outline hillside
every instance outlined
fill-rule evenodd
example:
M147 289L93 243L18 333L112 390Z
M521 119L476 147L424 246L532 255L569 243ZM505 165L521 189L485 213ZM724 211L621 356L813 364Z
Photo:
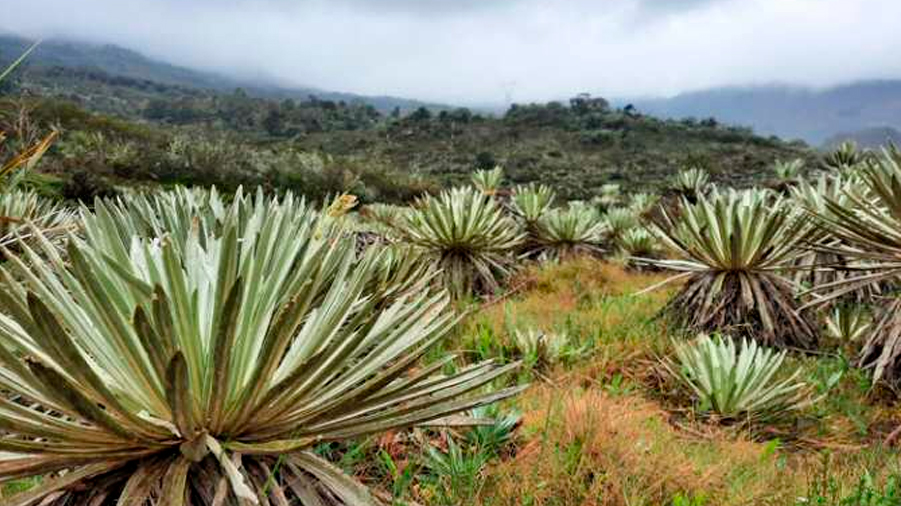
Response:
M901 80L864 81L821 90L800 87L780 86L720 88L682 94L666 99L647 99L633 101L639 108L660 116L677 118L688 117L714 117L726 123L751 126L757 132L767 135L775 135L788 139L802 139L813 145L821 145L829 138L840 133L885 126L901 129Z
M877 149L890 143L901 144L901 131L891 127L875 127L849 132L843 132L831 137L824 142L823 149L832 149L844 142L849 141L856 143L860 148Z
M555 185L564 198L583 199L597 195L603 185L615 182L630 192L662 188L676 171L687 166L705 166L719 182L745 186L766 180L775 159L805 158L814 166L814 154L802 143L786 143L775 137L762 137L745 128L729 126L715 120L661 120L632 107L614 108L606 99L580 95L565 103L514 105L500 116L484 116L464 108L399 108L388 113L362 100L335 100L329 94L292 98L254 88L233 88L238 82L161 63L121 48L51 41L42 45L16 77L12 95L26 98L36 123L45 128L57 124L64 132L48 163L49 169L72 177L72 169L121 184L151 181L234 186L239 184L297 188L317 198L338 191L353 191L368 199L407 200L423 191L466 181L473 169L504 165L512 183L540 182ZM24 39L0 38L0 54L16 54L25 47Z
M313 87L287 87L265 82L249 82L218 74L180 67L149 58L135 51L112 45L103 45L63 40L45 40L30 57L20 78L21 87L42 95L77 98L94 109L112 113L136 113L136 110L123 110L122 101L137 103L157 98L177 98L202 94L230 92L240 87L252 96L281 100L285 99L304 100L313 95L324 100L366 103L386 113L397 107L406 112L422 106L440 108L444 106L402 98L383 96L365 96L318 89ZM13 60L30 45L30 41L17 36L0 34L0 67Z
M89 198L113 184L180 183L234 188L238 185L294 189L318 200L337 192L351 191L366 201L408 201L424 192L467 181L473 169L505 166L510 183L540 182L554 185L563 199L586 199L600 194L602 185L616 183L629 193L664 188L674 173L687 166L707 167L716 182L745 186L768 181L774 160L804 158L815 167L815 154L804 145L786 143L778 139L759 137L747 130L708 122L660 120L631 110L611 109L603 99L578 98L568 105L556 103L512 107L502 118L484 117L462 108L433 114L423 107L406 116L385 116L370 107L324 101L275 102L233 94L186 102L161 103L154 119L141 122L90 112L72 102L38 97L14 101L0 117L0 128L14 134L21 110L29 111L28 124L60 127L61 137L44 161L42 170L71 184L64 194L72 198Z

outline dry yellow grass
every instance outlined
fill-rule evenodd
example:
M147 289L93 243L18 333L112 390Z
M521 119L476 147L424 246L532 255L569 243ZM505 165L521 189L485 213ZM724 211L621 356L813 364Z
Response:
M784 443L775 439L767 441L766 431L749 434L740 429L719 427L702 421L690 422L667 411L674 406L648 379L657 359L671 350L670 332L654 317L672 291L664 290L635 297L631 295L663 278L661 274L628 272L619 267L586 258L525 273L529 288L506 301L485 308L468 318L461 333L464 338L487 330L495 341L506 342L510 327L534 326L549 332L565 332L589 347L589 354L572 363L564 364L534 380L533 386L512 403L525 415L514 455L490 466L477 504L485 506L670 506L677 495L699 500L688 505L727 506L763 505L796 506L820 480L830 479L843 493L853 488L863 473L870 472L878 485L900 466L880 466L879 461L898 461L897 453L862 447L871 441L855 435L846 414L840 412L834 395L817 437L832 449L827 453L813 444ZM848 403L866 403L854 379L846 378L840 388ZM865 406L864 422L885 409ZM798 358L814 370L820 362L811 357ZM832 454L828 468L822 466L827 454ZM816 503L836 506L839 502Z
M531 390L521 401L521 405L529 405L524 418L523 435L527 439L515 457L492 468L482 499L482 505L536 505L623 506L668 504L678 494L694 497L707 497L709 504L723 504L726 497L737 498L729 479L742 469L754 468L753 482L743 488L743 494L760 496L756 492L783 488L775 485L787 478L777 470L777 459L767 455L766 445L713 433L707 438L681 433L669 423L667 413L654 403L635 396L614 396L594 389L584 390L577 387L541 385Z

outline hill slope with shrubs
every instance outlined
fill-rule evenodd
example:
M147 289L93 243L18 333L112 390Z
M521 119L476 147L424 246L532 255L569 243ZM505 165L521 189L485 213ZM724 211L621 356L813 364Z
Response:
M774 161L802 158L813 164L816 154L805 146L760 137L745 129L720 125L714 120L663 121L629 109L612 109L602 98L576 97L569 104L515 105L501 118L482 116L464 108L434 113L424 107L406 115L383 115L369 105L315 99L279 102L253 97L239 90L232 94L148 100L139 114L109 115L90 110L70 100L7 94L0 115L0 127L12 137L34 136L53 128L60 129L60 139L47 155L45 170L72 178L72 170L100 183L131 185L147 182L215 185L232 190L240 184L299 190L316 198L347 190L367 201L406 202L419 193L465 182L473 170L504 166L510 183L551 183L563 198L588 199L599 195L604 184L617 184L631 191L660 190L670 177L686 166L706 168L713 181L742 187L767 181Z

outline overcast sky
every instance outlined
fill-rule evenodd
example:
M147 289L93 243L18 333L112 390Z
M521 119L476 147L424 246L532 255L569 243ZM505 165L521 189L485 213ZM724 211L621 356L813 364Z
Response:
M781 82L822 86L860 79L901 77L901 0L178 0L7 0L0 27L30 35L75 37L119 44L174 63L213 70L268 76L283 83L368 94L385 94L454 103L504 103L508 94L517 102L568 97L582 90L609 97L664 95L714 86Z

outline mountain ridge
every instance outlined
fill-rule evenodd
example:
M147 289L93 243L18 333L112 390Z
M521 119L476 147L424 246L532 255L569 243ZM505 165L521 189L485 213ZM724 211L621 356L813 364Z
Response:
M59 69L77 70L87 73L94 72L93 77L109 76L151 82L172 87L217 92L230 92L239 88L259 98L304 100L312 96L325 100L368 103L382 112L389 112L396 107L406 112L423 106L437 110L449 108L445 105L386 95L362 95L337 91L324 90L309 86L288 86L272 82L249 80L176 65L149 57L137 51L117 45L62 39L49 39L42 42L32 54L23 67L22 73L34 80L39 80L46 72L55 72L57 77L60 73ZM32 42L26 38L13 34L0 32L0 66L12 61L28 47Z
M671 118L696 117L714 117L721 122L751 126L760 134L775 135L788 139L802 139L812 145L822 145L827 139L845 132L887 127L901 129L901 79L871 79L823 88L815 88L795 85L779 84L755 86L730 86L687 92L668 98L649 98L633 100L633 104L645 112Z

